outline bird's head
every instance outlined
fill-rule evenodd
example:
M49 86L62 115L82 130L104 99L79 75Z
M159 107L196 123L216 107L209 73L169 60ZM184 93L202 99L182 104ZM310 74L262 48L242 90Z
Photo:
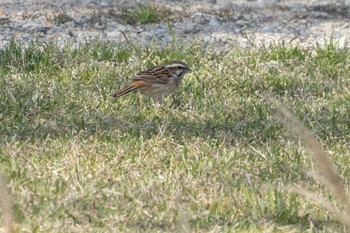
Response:
M174 73L178 76L182 76L187 73L192 72L192 71L188 66L187 64L181 61L174 61L169 64L165 65L164 67L169 70L173 73Z

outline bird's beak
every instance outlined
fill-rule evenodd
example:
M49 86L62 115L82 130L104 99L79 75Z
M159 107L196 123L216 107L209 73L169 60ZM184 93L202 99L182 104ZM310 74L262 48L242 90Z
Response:
M186 72L191 72L193 71L189 68L185 69L188 71Z

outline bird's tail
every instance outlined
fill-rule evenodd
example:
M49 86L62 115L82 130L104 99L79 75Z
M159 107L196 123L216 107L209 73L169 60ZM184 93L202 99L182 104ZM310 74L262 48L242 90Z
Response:
M117 98L123 95L133 91L137 89L138 87L132 85L132 86L127 87L120 90L110 95L112 96L116 98Z

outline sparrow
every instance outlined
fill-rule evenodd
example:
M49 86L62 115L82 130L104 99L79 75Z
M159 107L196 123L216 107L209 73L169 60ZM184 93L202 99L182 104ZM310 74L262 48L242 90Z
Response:
M124 88L112 94L111 96L118 98L137 89L141 91L141 93L152 98L156 99L160 101L169 95L178 87L182 80L185 74L192 71L187 64L182 61L172 61L171 63L161 66L156 66L147 70L139 72L131 79L132 83L129 87Z

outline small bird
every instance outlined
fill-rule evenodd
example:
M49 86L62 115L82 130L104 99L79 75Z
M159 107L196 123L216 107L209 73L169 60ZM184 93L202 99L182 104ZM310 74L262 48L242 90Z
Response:
M145 95L151 97L160 101L169 95L178 87L182 80L185 74L192 71L187 64L181 61L173 61L167 65L161 66L156 66L147 70L137 73L135 77L131 78L132 82L131 86L122 89L110 95L117 98L123 95L138 89Z

